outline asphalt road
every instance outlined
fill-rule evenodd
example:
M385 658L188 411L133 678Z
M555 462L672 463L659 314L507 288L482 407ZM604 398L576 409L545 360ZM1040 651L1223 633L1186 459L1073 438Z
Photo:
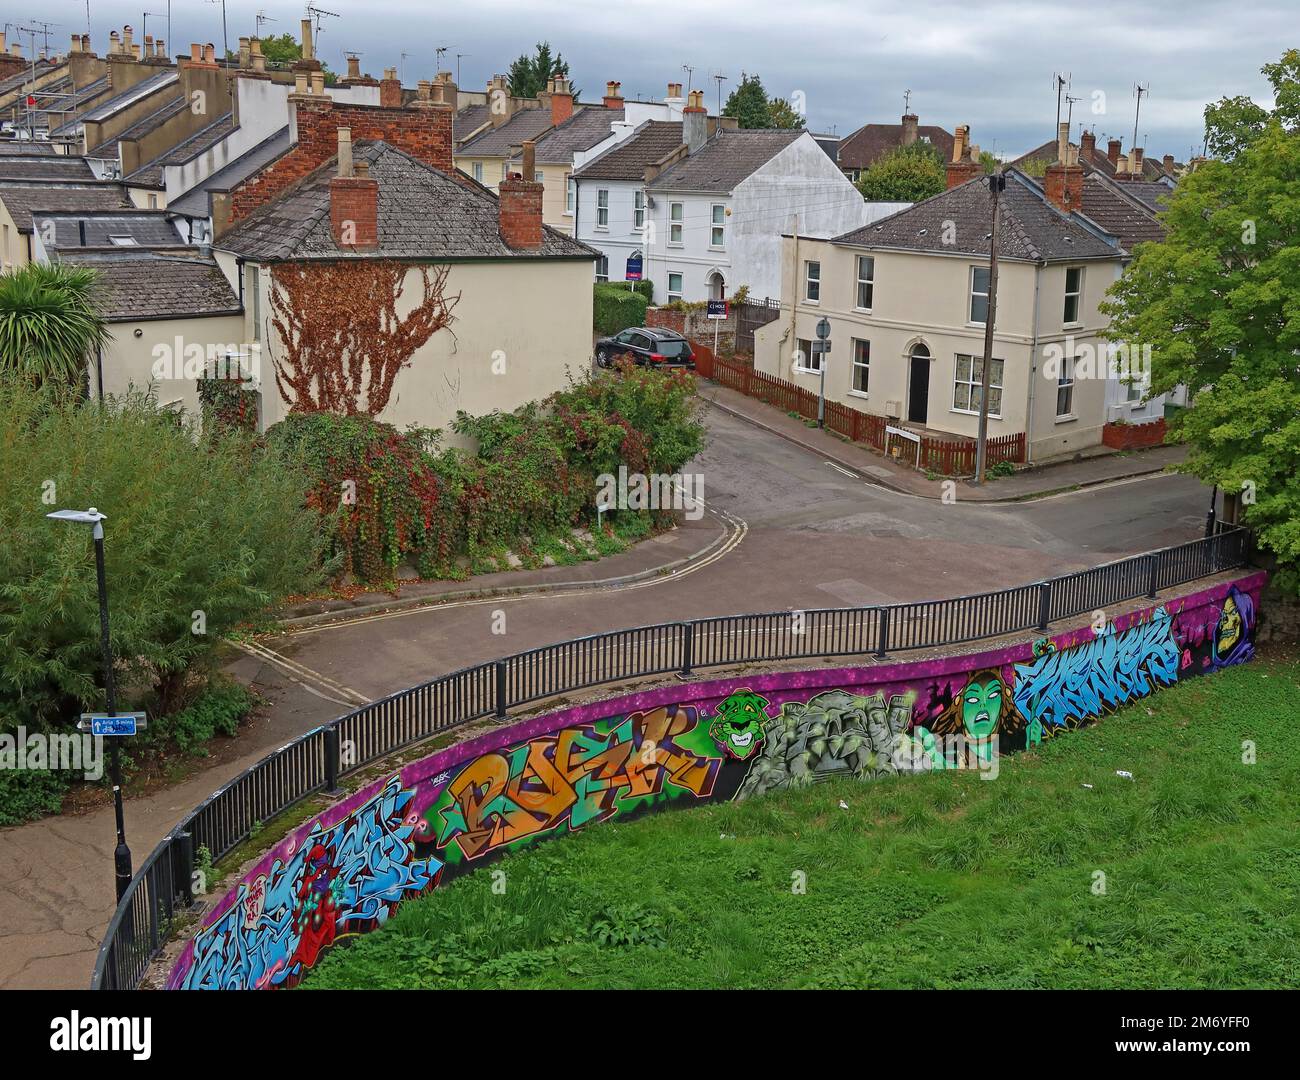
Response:
M127 801L128 836L138 862L179 818L210 792L284 741L364 701L484 659L602 630L718 614L854 605L945 597L1022 583L1128 554L1195 538L1201 529L1208 495L1194 479L1160 476L1099 487L1027 504L962 504L946 504L876 488L806 451L716 410L709 414L710 443L692 469L702 475L705 503L736 521L728 550L686 574L607 591L462 601L271 637L259 645L261 656L243 655L231 668L271 702L236 739L217 744L207 769L164 791ZM0 987L85 987L98 943L112 911L112 810L102 807L79 817L58 817L0 832Z

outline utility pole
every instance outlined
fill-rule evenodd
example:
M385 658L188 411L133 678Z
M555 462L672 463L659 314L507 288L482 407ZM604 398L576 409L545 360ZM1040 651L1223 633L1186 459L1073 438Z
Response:
M1136 103L1132 147L1138 147L1137 138L1141 101L1144 94L1149 95L1149 84L1145 87L1139 84L1135 84L1134 91L1137 100Z
M460 86L461 82L461 58L470 56L470 54L465 54L457 53L456 56L457 65L456 70L456 78L457 86Z
M977 447L975 484L982 484L985 478L986 450L991 374L998 280L998 242L999 196L1005 188L1006 176L1000 171L989 175L992 212L990 248L988 309L986 315Z
M1069 84L1069 77L1068 73L1064 75L1058 72L1054 74L1053 78L1057 96L1056 115L1056 126L1054 130L1059 131L1062 92Z

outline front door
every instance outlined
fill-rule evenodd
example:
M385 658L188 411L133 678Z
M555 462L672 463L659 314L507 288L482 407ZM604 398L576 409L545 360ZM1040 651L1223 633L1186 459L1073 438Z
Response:
M926 355L911 355L910 360L910 372L907 420L914 423L926 425L928 416L928 400L930 369L930 356Z

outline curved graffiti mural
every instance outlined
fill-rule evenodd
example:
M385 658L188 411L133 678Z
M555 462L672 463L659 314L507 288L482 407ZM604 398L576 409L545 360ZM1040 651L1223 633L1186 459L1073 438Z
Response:
M751 797L844 776L864 781L904 772L971 767L996 776L1000 755L1036 745L1186 678L1250 660L1263 573L1120 617L1095 632L1091 627L998 650L893 665L775 673L661 688L609 701L576 706L520 722L438 752L354 794L277 844L216 904L172 968L169 988L276 988L296 985L324 951L344 937L381 927L397 905L509 851L602 821L630 819L648 811Z

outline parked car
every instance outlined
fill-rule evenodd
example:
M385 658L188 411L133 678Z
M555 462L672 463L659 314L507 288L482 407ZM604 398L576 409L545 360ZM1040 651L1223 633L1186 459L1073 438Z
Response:
M661 328L650 328L641 327L627 329L616 335L599 339L595 347L595 362L598 367L609 368L621 357L626 357L640 365L695 367L695 357L689 341L674 331Z

